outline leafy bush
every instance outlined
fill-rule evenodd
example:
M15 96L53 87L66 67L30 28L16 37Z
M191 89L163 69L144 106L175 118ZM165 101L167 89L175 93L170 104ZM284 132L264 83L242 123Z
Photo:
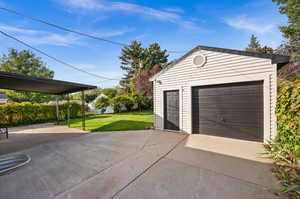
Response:
M128 111L131 111L134 105L134 102L132 98L128 96L126 96L122 95L124 96L119 96L112 98L110 105L111 104L112 104L114 108L114 112L121 112L123 107Z
M267 152L276 162L275 166L274 171L277 177L281 180L281 184L285 187L280 193L284 193L287 192L292 195L297 194L300 198L300 193L295 190L300 188L300 184L295 184L295 182L299 183L300 175L299 169L300 147L300 80L296 80L293 82L279 82L279 92L277 98L276 117L277 115L277 137L269 142L265 147ZM294 178L288 177L285 176L294 176L296 175L298 176Z
M132 96L133 101L134 99L134 104L138 105L137 106L137 109L141 111L142 110L151 110L153 107L153 100L148 98L146 95L139 93L133 93Z
M276 138L271 143L272 149L274 150L272 154L278 154L273 157L277 160L284 161L291 164L299 164L300 150L300 80L297 80L292 83L282 82L279 85L279 93L277 99L276 115L277 117L277 126L278 134Z
M101 90L101 93L105 95L110 99L115 98L113 97L117 96L118 92L118 89L116 88L105 88Z
M39 123L43 122L52 121L56 120L56 104L36 104L28 102L24 102L22 103L9 103L0 105L0 124L4 124L10 126ZM73 118L77 117L80 112L81 108L79 104L74 102L70 102L70 117ZM59 106L59 119L62 120L67 119L67 111L68 103L60 103Z
M95 106L96 108L101 109L101 111L103 114L106 110L106 107L110 105L110 101L108 97L103 97L105 96L101 97L96 101Z

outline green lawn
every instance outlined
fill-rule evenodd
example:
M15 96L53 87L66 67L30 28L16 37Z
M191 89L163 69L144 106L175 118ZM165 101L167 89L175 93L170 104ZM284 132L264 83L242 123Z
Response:
M153 114L154 113L145 111L143 112L132 112L122 113L108 114L104 114L90 115L86 117L86 130L91 131L111 131L140 130L149 129L152 125L153 127ZM71 119L71 127L74 128L81 128L82 123L81 118ZM63 124L66 125L66 123Z

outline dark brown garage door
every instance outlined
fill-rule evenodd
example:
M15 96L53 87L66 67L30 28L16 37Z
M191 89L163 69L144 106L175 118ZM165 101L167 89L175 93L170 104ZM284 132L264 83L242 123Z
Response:
M192 129L195 134L199 133L204 134L241 139L263 141L263 84L262 80L257 82L239 83L208 86L194 87L192 89Z
M165 91L164 94L164 129L173 130L179 130L179 91L177 90L174 90L170 91Z

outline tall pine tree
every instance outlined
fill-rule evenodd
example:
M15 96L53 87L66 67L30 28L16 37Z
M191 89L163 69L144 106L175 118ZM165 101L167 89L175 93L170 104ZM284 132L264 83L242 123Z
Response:
M288 41L285 45L281 46L280 52L281 51L285 54L287 54L293 56L300 56L300 0L271 0L276 3L280 6L279 9L280 13L286 15L288 19L288 24L285 26L280 26L280 29L283 35Z
M121 62L121 69L125 71L126 73L125 75L120 82L120 85L124 88L128 89L130 86L130 82L134 75L140 71L145 54L145 51L140 42L136 41L133 41L130 45L126 46L122 49L121 55L119 58Z
M119 58L121 62L121 69L125 71L126 73L120 82L120 85L128 91L134 90L130 88L136 84L131 81L135 81L136 77L140 74L142 70L152 70L153 66L157 65L161 68L166 67L168 62L168 56L166 50L161 50L160 45L157 43L150 44L148 48L143 48L140 42L134 40L130 45L126 46L122 49L121 55Z
M261 46L256 36L252 34L250 39L250 43L249 43L247 48L244 50L251 52L257 52L259 48L260 50Z
M158 43L154 43L149 46L149 47L145 49L145 57L143 65L143 69L150 70L154 67L153 66L157 65L161 68L165 68L167 66L168 58L167 51L165 50L161 50L160 46Z

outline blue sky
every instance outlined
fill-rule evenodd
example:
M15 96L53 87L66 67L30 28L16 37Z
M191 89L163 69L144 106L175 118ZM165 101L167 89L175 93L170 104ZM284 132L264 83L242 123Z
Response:
M178 51L187 51L198 45L204 45L236 49L244 49L247 45L251 34L256 34L262 44L276 48L283 40L277 26L287 23L286 17L278 13L277 6L270 0L200 0L194 0L184 1L180 0L164 1L142 1L132 0L128 1L90 0L28 0L24 1L18 0L0 0L0 5L23 13L32 16L73 29L108 39L125 43L138 39L145 46L157 41L163 49ZM113 78L121 78L123 73L120 69L118 57L121 51L120 46L85 38L34 22L24 18L0 11L0 29L62 60L88 71ZM79 72L69 68L39 54L47 64L50 69L54 70L56 79L92 84L102 87L109 87L117 85L118 81L111 81L101 82L101 80ZM25 47L0 35L0 54L6 53L8 48L26 49ZM170 60L181 56L183 54L170 54Z

